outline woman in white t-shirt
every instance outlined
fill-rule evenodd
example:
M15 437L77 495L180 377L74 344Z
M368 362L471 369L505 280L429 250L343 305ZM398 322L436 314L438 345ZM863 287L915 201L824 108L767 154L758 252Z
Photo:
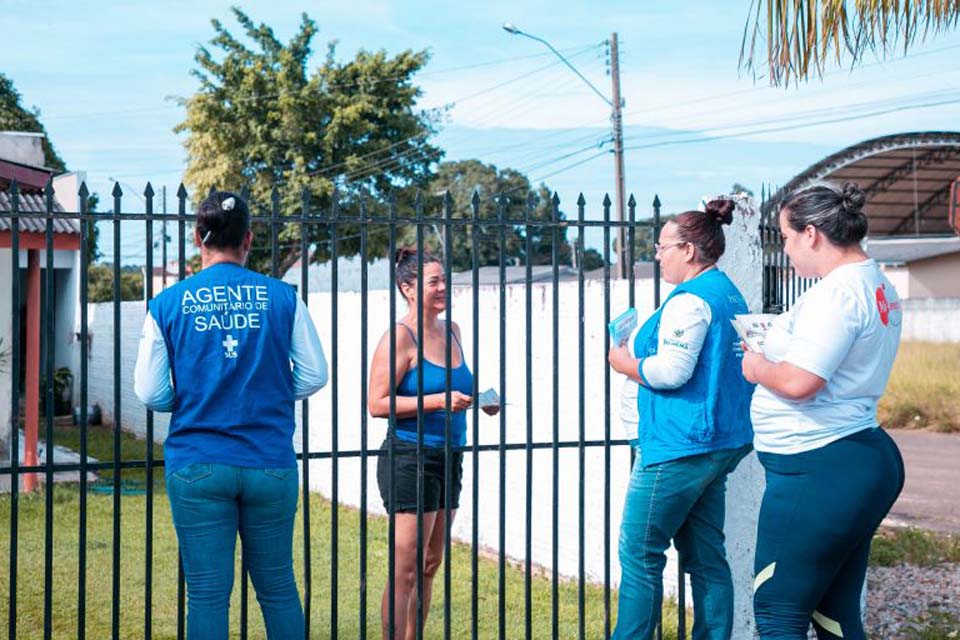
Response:
M826 184L810 186L788 195L780 207L779 222L785 249L798 276L822 279L799 298L791 310L777 318L767 335L763 353L746 353L743 360L744 377L758 384L751 405L755 448L766 473L766 487L760 511L755 562L754 609L760 638L806 638L812 620L820 639L839 637L855 640L865 638L859 608L872 536L901 491L904 478L902 458L892 439L877 425L876 405L885 388L899 343L902 309L895 289L861 247L868 221L862 210L866 195L858 186L849 183L842 187Z

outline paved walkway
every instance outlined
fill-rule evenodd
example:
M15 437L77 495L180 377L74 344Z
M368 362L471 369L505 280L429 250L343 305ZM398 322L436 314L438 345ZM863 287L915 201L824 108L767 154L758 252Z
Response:
M898 444L905 462L906 480L904 489L884 523L895 526L912 526L944 532L960 533L960 434L945 434L899 430L889 430L890 434Z

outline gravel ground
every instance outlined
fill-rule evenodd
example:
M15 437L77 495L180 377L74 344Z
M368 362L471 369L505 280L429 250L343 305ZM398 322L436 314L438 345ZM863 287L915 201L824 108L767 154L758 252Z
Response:
M928 567L905 565L890 567L869 567L868 574L866 629L868 637L875 640L889 640L911 637L911 627L916 627L916 620L938 613L952 615L955 626L960 626L960 564L955 563ZM960 638L960 629L951 629L952 633L943 634L942 638Z

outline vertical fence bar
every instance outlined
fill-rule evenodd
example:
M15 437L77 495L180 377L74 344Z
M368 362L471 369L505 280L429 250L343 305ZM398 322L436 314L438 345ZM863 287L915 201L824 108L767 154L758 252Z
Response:
M186 203L188 194L182 181L177 191L178 207L178 281L183 281L185 277L186 250L185 245ZM181 556L178 548L177 560L177 640L183 640L185 636L185 583Z
M448 189L443 198L444 230L444 243L443 247L445 286L445 305L447 320L445 324L445 409L444 468L444 499L444 577L443 584L444 590L443 633L444 640L449 640L451 636L451 519L451 493L449 489L452 485L452 422L451 401L452 379L452 266L452 228L453 200ZM461 349L461 366L465 365ZM474 404L477 399L473 397Z
M91 233L95 236L95 221L87 218L89 193L84 181L78 192L81 218L80 231L80 367L80 409L79 413L80 447L79 505L78 524L78 569L77 636L78 640L85 640L86 603L87 509L87 489L88 439L88 363L89 353L88 306L89 290L88 273L90 258L89 245ZM14 277L15 282L20 278Z
M154 412L146 408L146 437L145 488L146 492L145 503L145 535L144 546L145 556L144 579L144 639L149 640L152 636L152 600L153 506L154 498L153 486L154 456ZM145 285L146 311L149 312L149 302L154 296L153 283L153 202L154 190L148 181L144 192L146 220L146 270Z
M659 196L655 194L652 205L653 209L653 222L652 235L655 246L659 241L661 224L660 223L661 203ZM660 307L661 289L660 284L661 272L660 263L657 258L655 250L653 270L654 298L654 308L656 309ZM657 640L662 640L663 636L662 614L656 626L656 636Z
M360 298L361 302L360 317L360 488L359 537L359 640L365 640L367 636L366 628L367 606L367 548L368 542L367 519L367 507L368 485L367 479L368 461L368 426L367 413L368 391L367 387L368 337L368 220L366 197L362 195L359 202L360 246Z
M500 429L498 450L499 456L499 492L498 581L498 637L502 640L506 639L506 557L505 553L506 537L505 506L506 476L506 409L504 401L500 414ZM497 215L499 247L499 298L500 320L499 325L500 387L503 398L507 395L505 362L506 358L506 225L507 208L509 203L508 196L502 193L498 199Z
M312 607L312 561L311 554L309 472L310 463L309 452L310 448L309 441L309 398L305 398L301 403L301 481L304 569L304 639L308 640L310 636L310 622ZM305 187L301 194L300 247L300 291L301 299L309 311L309 271L310 257L308 241L308 220L311 213L311 195L309 189ZM365 419L365 412L362 412L362 419Z
M45 373L44 378L44 388L45 408L44 412L46 436L45 449L45 515L44 558L44 639L52 638L53 568L54 516L54 478L53 457L55 444L54 429L54 387L53 383L55 350L54 341L54 231L53 224L54 202L54 192L51 178L44 187L45 213L45 263L43 305Z
M532 519L533 498L532 494L533 474L533 404L532 381L532 261L533 255L531 217L536 205L536 197L533 191L529 191L524 210L525 262L525 338L526 342L525 361L526 434L525 449L526 472L525 477L525 497L526 511L525 515L524 592L524 637L529 640L532 636Z
M417 270L417 291L415 304L417 344L417 439L416 443L417 473L416 536L416 607L415 618L416 640L422 640L425 617L423 596L424 592L424 578L423 571L425 550L424 527L424 474L423 445L424 411L424 335L423 274L424 264L423 193L418 190L414 201L415 211Z
M389 640L394 640L397 632L396 625L396 520L394 507L396 498L395 432L396 422L396 330L396 270L397 200L395 192L390 192L388 200L388 215L389 223L388 252L391 263L390 274L389 313L389 386L390 390L389 409L389 421L387 443L388 471L390 480L388 490L390 509L388 516L388 578L386 590L388 599L387 609L388 613L387 631Z
M12 419L11 438L11 498L9 551L8 638L16 638L17 631L18 551L18 539L19 535L18 522L20 491L19 484L20 478L19 471L20 461L19 454L20 440L19 436L20 424L20 350L18 346L11 349L11 414ZM11 292L11 316L12 336L20 336L20 284L19 213L20 199L19 184L14 180L10 184L11 206L10 229L11 233L11 271L12 275Z
M478 640L479 613L478 609L479 593L479 575L478 556L479 536L478 531L479 519L479 408L475 402L472 408L473 427L472 450L471 448L473 473L472 486L472 510L471 579L471 640ZM478 190L474 190L471 200L471 245L472 325L473 329L472 352L474 371L473 398L477 397L479 393L480 362L479 347L480 326L479 321L479 266L480 242L480 198Z
M559 470L559 376L559 322L557 310L559 303L559 271L555 250L551 255L552 297L552 343L551 347L553 368L551 383L552 393L552 495L553 499L552 510L552 538L551 557L552 565L551 588L551 637L555 640L559 639ZM551 199L551 221L555 226L559 219L559 198L555 191Z
M660 230L660 224L661 202L658 195L655 195L652 205L653 209L653 230L652 232L654 245L659 242ZM660 264L655 255L654 259L653 270L654 300L654 305L655 309L660 307L661 288L660 285L661 271Z
M339 515L339 464L338 405L339 391L338 355L338 226L340 211L339 193L335 187L331 197L329 228L330 232L331 296L331 474L332 481L331 494L331 573L330 611L331 638L338 638L338 555Z
M585 197L580 193L577 204L578 237L577 241L578 287L578 368L578 471L580 480L578 494L578 575L579 579L578 598L578 607L581 624L579 629L580 637L583 637L585 612L585 481L585 448L586 432L585 409L585 327L584 319L585 309L585 282L582 262L584 238Z
M627 202L628 211L627 248L627 254L629 263L628 272L629 276L628 297L628 306L635 309L635 281L636 251L635 229L636 201L632 193Z
M604 574L603 593L604 615L604 638L610 638L611 616L610 583L610 508L608 499L603 501L603 568ZM610 395L611 383L609 366L604 366L604 496L610 496ZM604 271L604 326L608 326L611 320L609 265ZM607 194L603 200L604 238L604 249L609 252L609 237L611 200ZM608 353L610 349L610 341L609 332L603 332L604 338L604 353ZM623 234L618 226L617 238L622 240ZM618 272L623 274L622 265L618 265ZM605 258L605 264L609 259Z
M121 224L120 219L122 190L119 183L115 183L112 195L114 199L113 214L113 328L114 418L113 441L113 542L112 565L112 639L119 640L121 577L120 572L121 550L121 478L120 461L121 457L120 438L122 422L121 403L122 378L120 369L121 333L121 298L120 291L121 269Z

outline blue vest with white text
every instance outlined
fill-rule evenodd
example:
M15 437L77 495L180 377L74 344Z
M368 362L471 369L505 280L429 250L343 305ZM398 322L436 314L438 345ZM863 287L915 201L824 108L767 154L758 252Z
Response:
M752 441L752 427L750 419L750 404L753 388L742 376L740 340L730 321L734 315L749 313L745 300L739 291L726 275L717 269L711 269L686 282L677 285L665 302L678 295L694 295L707 302L711 311L711 322L691 378L678 389L658 390L640 384L638 393L639 437L642 463L644 467L697 454L740 447ZM635 357L642 359L657 354L661 307L643 325L637 335L633 346ZM683 335L665 338L682 341Z
M290 285L231 263L217 263L163 291L149 303L149 310L165 337L175 389L175 399L164 449L166 475L197 461L260 468L276 468L296 466L292 438L295 426L293 380L290 361L291 338L297 305L295 290Z

